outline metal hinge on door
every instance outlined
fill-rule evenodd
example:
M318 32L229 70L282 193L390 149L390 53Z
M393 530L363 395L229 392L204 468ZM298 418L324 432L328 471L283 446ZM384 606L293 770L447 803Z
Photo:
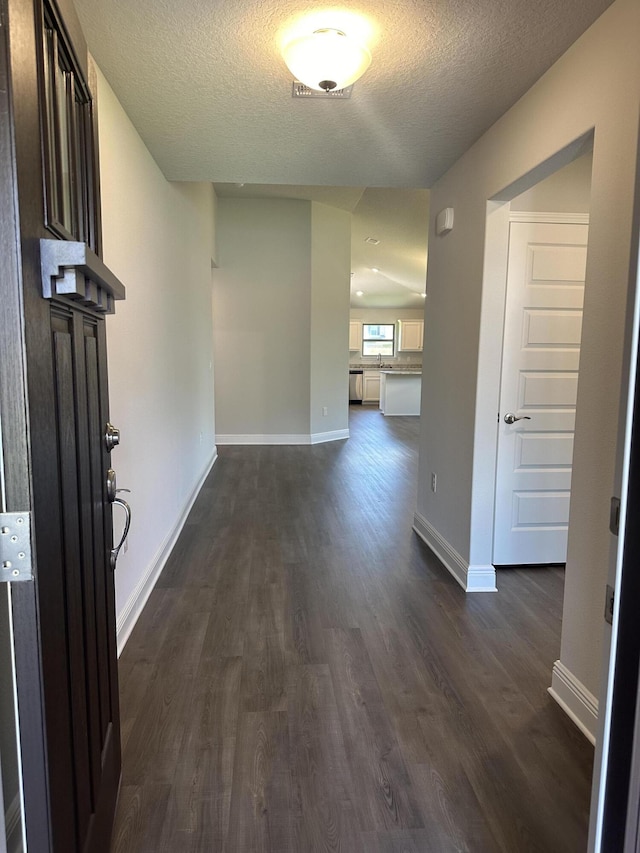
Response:
M32 548L31 541L31 512L14 512L12 513L0 513L0 582L10 582L31 581L33 577Z
M606 591L606 595L604 616L606 623L612 624L613 618L614 607L615 599L615 591L613 587L607 584Z
M609 528L611 533L616 536L619 536L620 519L621 503L620 498L612 497L610 505L610 517Z

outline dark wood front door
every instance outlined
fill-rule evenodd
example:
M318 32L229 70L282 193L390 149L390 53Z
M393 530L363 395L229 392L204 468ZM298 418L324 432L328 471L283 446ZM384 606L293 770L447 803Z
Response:
M99 853L108 851L120 773L120 745L113 572L110 567L111 512L106 483L111 460L105 439L108 411L105 317L125 291L101 260L96 120L85 43L70 0L0 0L0 261L2 310L0 324L0 406L5 510L31 514L34 579L11 583L11 594L28 853Z

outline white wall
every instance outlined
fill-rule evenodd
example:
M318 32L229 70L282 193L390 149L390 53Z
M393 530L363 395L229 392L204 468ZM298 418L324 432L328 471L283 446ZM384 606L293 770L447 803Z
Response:
M220 443L309 443L313 435L346 430L348 425L348 338L350 243L350 215L337 209L303 200L273 199L220 199L218 206L218 235L219 269L214 272L213 304L216 377L216 430ZM321 416L325 405L329 415Z
M422 424L418 513L448 546L472 566L490 566L501 320L492 310L503 283L495 276L483 281L487 200L512 198L535 180L546 175L535 170L562 148L594 131L590 226L567 569L561 659L577 683L598 696L604 624L602 606L609 556L610 535L608 531L609 496L613 494L625 305L630 257L630 238L640 102L640 52L636 46L640 26L640 5L634 0L617 0L547 74L456 163L431 190L432 221L443 207L455 208L455 228L450 234L430 241L422 397L431 414ZM438 493L429 491L429 471L438 471ZM487 319L481 334L481 316Z
M99 137L101 164L104 261L127 287L127 298L107 321L111 421L122 430L122 444L111 454L119 486L129 488L133 517L128 550L120 554L116 576L116 594L120 644L126 635L181 522L182 516L215 452L213 413L213 356L211 310L211 266L214 237L215 195L211 184L173 184L166 181L102 75L98 79Z
M310 359L311 203L307 201L275 199L221 199L218 203L218 241L219 269L214 271L213 305L215 334L216 408L216 430L219 435L260 435L309 434L310 391L309 386Z
M348 348L351 248L351 215L347 212L314 202L311 207L311 227L312 231L311 258L312 279L311 286L310 396L310 428L312 436L346 429L348 421ZM327 416L321 414L326 406Z
M515 197L511 202L511 210L518 211L588 213L590 209L591 176L593 153L589 151L523 193Z

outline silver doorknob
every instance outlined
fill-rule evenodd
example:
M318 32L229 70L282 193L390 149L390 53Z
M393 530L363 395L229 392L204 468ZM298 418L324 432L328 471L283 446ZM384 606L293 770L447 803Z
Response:
M120 430L115 427L110 423L107 423L105 430L105 434L104 438L107 451L111 452L112 449L120 444Z
M517 416L513 413L510 412L504 415L504 423L511 425L520 420L525 419L532 419L528 416Z

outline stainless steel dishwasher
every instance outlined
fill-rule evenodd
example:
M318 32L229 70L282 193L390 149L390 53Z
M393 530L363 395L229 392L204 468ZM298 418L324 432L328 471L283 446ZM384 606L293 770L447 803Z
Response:
M349 403L362 403L363 395L363 369L349 369Z

